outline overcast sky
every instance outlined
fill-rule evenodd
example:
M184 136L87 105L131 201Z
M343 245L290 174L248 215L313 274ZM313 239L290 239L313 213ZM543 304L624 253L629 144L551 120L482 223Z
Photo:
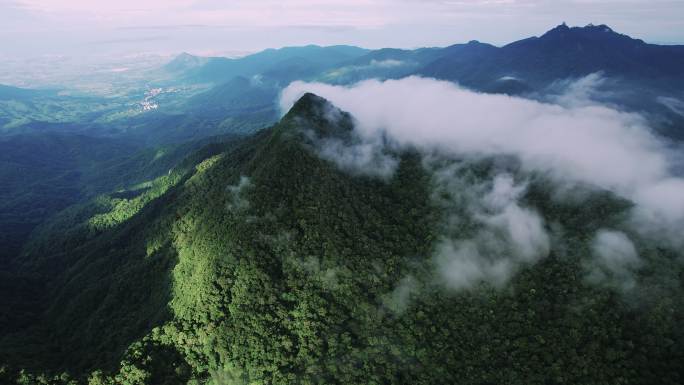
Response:
M84 54L89 53L150 52L169 53L187 51L200 54L247 51L288 45L317 44L352 44L371 48L394 47L442 46L474 39L500 45L525 37L538 35L564 21L571 25L607 24L617 31L652 42L665 43L684 43L684 0L364 0L292 0L288 1L254 0L0 0L0 55Z

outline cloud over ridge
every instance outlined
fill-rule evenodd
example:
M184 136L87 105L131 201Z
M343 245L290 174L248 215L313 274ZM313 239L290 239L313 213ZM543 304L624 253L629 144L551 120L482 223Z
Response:
M582 195L574 191L607 190L635 203L623 225L633 235L678 248L682 245L684 222L684 179L673 173L678 159L670 145L652 132L644 118L636 114L626 113L586 100L587 87L597 76L579 81L561 100L573 102L560 105L501 95L476 93L449 82L419 77L409 77L397 80L368 80L349 86L336 86L319 83L294 82L281 93L281 111L286 111L306 92L317 94L354 117L357 140L352 144L317 142L319 155L338 164L344 170L385 177L399 164L385 146L398 150L412 148L427 154L424 164L434 172L435 196L445 193L448 199L434 198L446 218L432 257L438 275L446 286L455 289L471 288L479 282L502 286L521 268L548 256L553 246L553 224L522 202L529 173L542 174L554 181L557 200L568 198L582 205ZM631 273L641 265L630 236L617 229L604 229L595 234L592 260L586 265L588 281L625 289L636 286ZM492 157L508 162L523 174L513 176L506 171L496 171L491 180L473 181L459 176L460 162L435 165L431 161L441 158L458 159L475 162ZM461 229L474 225L477 230L466 235Z
M671 223L684 220L684 179L670 173L677 158L664 141L653 134L642 117L599 105L566 107L511 96L476 93L449 82L412 76L398 80L367 80L348 87L316 83L294 82L282 92L281 109L286 110L305 92L312 92L329 100L340 109L350 112L357 120L357 133L367 143L378 143L377 137L386 136L400 146L409 146L461 156L481 156L510 155L519 158L524 169L547 173L558 181L582 183L611 191L635 202L653 218Z

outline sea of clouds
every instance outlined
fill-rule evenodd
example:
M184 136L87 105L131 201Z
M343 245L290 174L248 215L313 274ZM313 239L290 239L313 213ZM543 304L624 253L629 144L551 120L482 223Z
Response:
M338 86L320 83L294 82L282 92L280 102L282 111L287 111L306 91L321 96L356 119L355 134L359 139L353 146L345 146L339 142L327 142L320 146L321 155L338 163L341 167L384 177L391 175L397 163L383 148L390 143L395 149L408 148L418 149L425 153L472 159L500 156L514 157L523 171L544 174L561 186L581 185L600 190L607 190L634 203L630 218L630 226L643 236L678 247L682 247L684 223L684 178L674 173L681 163L680 154L671 143L655 134L642 116L590 101L591 85L601 79L594 75L569 84L565 93L548 103L511 96L479 93L461 87L454 83L413 76L397 80L368 80L349 86ZM467 239L445 236L437 245L435 259L449 285L457 288L466 287L483 280L496 283L506 282L520 264L533 262L549 254L549 238L544 220L533 209L522 206L518 200L525 192L526 184L502 172L486 184L466 187L440 170L437 180L444 186L453 185L451 191L471 208L470 216L481 223L483 230ZM596 255L594 279L599 267L622 277L639 264L639 258L629 237L616 229L605 229L595 235L593 250Z

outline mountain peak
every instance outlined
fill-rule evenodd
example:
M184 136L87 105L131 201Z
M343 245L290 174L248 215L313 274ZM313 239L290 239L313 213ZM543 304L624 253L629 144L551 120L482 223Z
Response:
M199 57L191 54L187 52L182 52L173 58L171 62L168 64L175 63L192 63L199 60L201 58Z
M564 21L563 23L546 32L542 37L549 36L555 36L564 34L571 33L579 32L584 34L589 33L615 33L613 29L608 26L604 24L595 25L591 23L583 27L569 27Z
M545 38L556 37L565 36L571 32L571 28L564 22L563 23L555 27L548 31L543 35L542 34L541 38Z
M299 98L293 105L288 114L299 115L306 115L319 114L323 112L327 108L333 107L331 103L328 100L310 92L307 92Z
M178 55L172 60L163 67L168 71L175 72L179 72L183 71L200 66L206 62L206 58L195 56L187 52L183 52Z
M550 30L549 32L560 32L569 31L570 29L570 27L565 23L567 22L564 22Z
M296 126L301 126L302 122L306 122L306 128L311 130L321 137L329 136L344 137L348 135L353 129L353 120L350 114L339 109L326 99L315 94L307 92L297 100L283 119L283 121L293 121L297 123Z
M586 31L600 32L609 33L613 33L614 31L608 26L604 24L596 25L595 25L591 23L582 28Z
M578 26L570 27L563 23L547 32L539 38L543 41L551 42L555 44L562 42L581 42L586 43L597 42L626 44L629 45L643 43L642 41L614 31L612 28L604 24L595 25L591 24L582 27Z

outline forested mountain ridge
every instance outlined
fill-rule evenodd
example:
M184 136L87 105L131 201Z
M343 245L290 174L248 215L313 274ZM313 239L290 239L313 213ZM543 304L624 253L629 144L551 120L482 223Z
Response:
M509 283L478 282L468 289L454 290L444 283L435 254L437 241L451 233L466 238L479 230L457 192L441 189L438 176L418 151L385 149L398 162L396 171L386 179L344 170L322 152L326 143L353 144L355 119L313 94L305 94L279 123L249 138L204 148L167 174L137 189L71 209L38 231L20 259L21 271L45 279L46 289L37 295L37 312L24 319L35 320L0 336L0 360L9 363L0 373L0 379L58 383L76 382L138 384L232 383L269 384L313 383L426 384L442 383L599 384L680 384L684 349L680 252L633 236L647 265L634 273L638 292L586 280L586 265L590 261L589 240L597 229L618 227L631 204L605 191L587 191L582 201L557 202L544 175L533 176L523 201L557 229L547 257L535 263L522 264ZM473 160L445 158L437 163L458 165L451 176L466 186L486 184L503 171L516 177L521 172L514 162L491 159ZM72 377L34 377L28 372L72 373Z
M92 198L100 194L127 188L167 172L186 156L204 145L213 141L226 140L230 137L211 138L174 145L146 148L134 141L115 138L96 138L79 134L48 132L0 137L0 178L3 182L0 192L0 235L0 266L17 255L27 237L34 228L52 215L69 206Z
M297 47L286 47L278 49L268 49L241 58L233 59L219 57L209 58L199 66L192 66L182 74L182 79L189 82L209 82L219 84L229 80L236 76L250 77L264 72L275 71L279 68L286 67L297 67L305 73L314 74L323 70L365 54L368 50L352 46L332 46L324 47L312 45ZM271 77L272 81L281 81L279 77ZM188 56L181 55L181 59L185 58L188 62ZM194 57L193 61L197 61L201 58ZM288 76L287 72L280 75Z

